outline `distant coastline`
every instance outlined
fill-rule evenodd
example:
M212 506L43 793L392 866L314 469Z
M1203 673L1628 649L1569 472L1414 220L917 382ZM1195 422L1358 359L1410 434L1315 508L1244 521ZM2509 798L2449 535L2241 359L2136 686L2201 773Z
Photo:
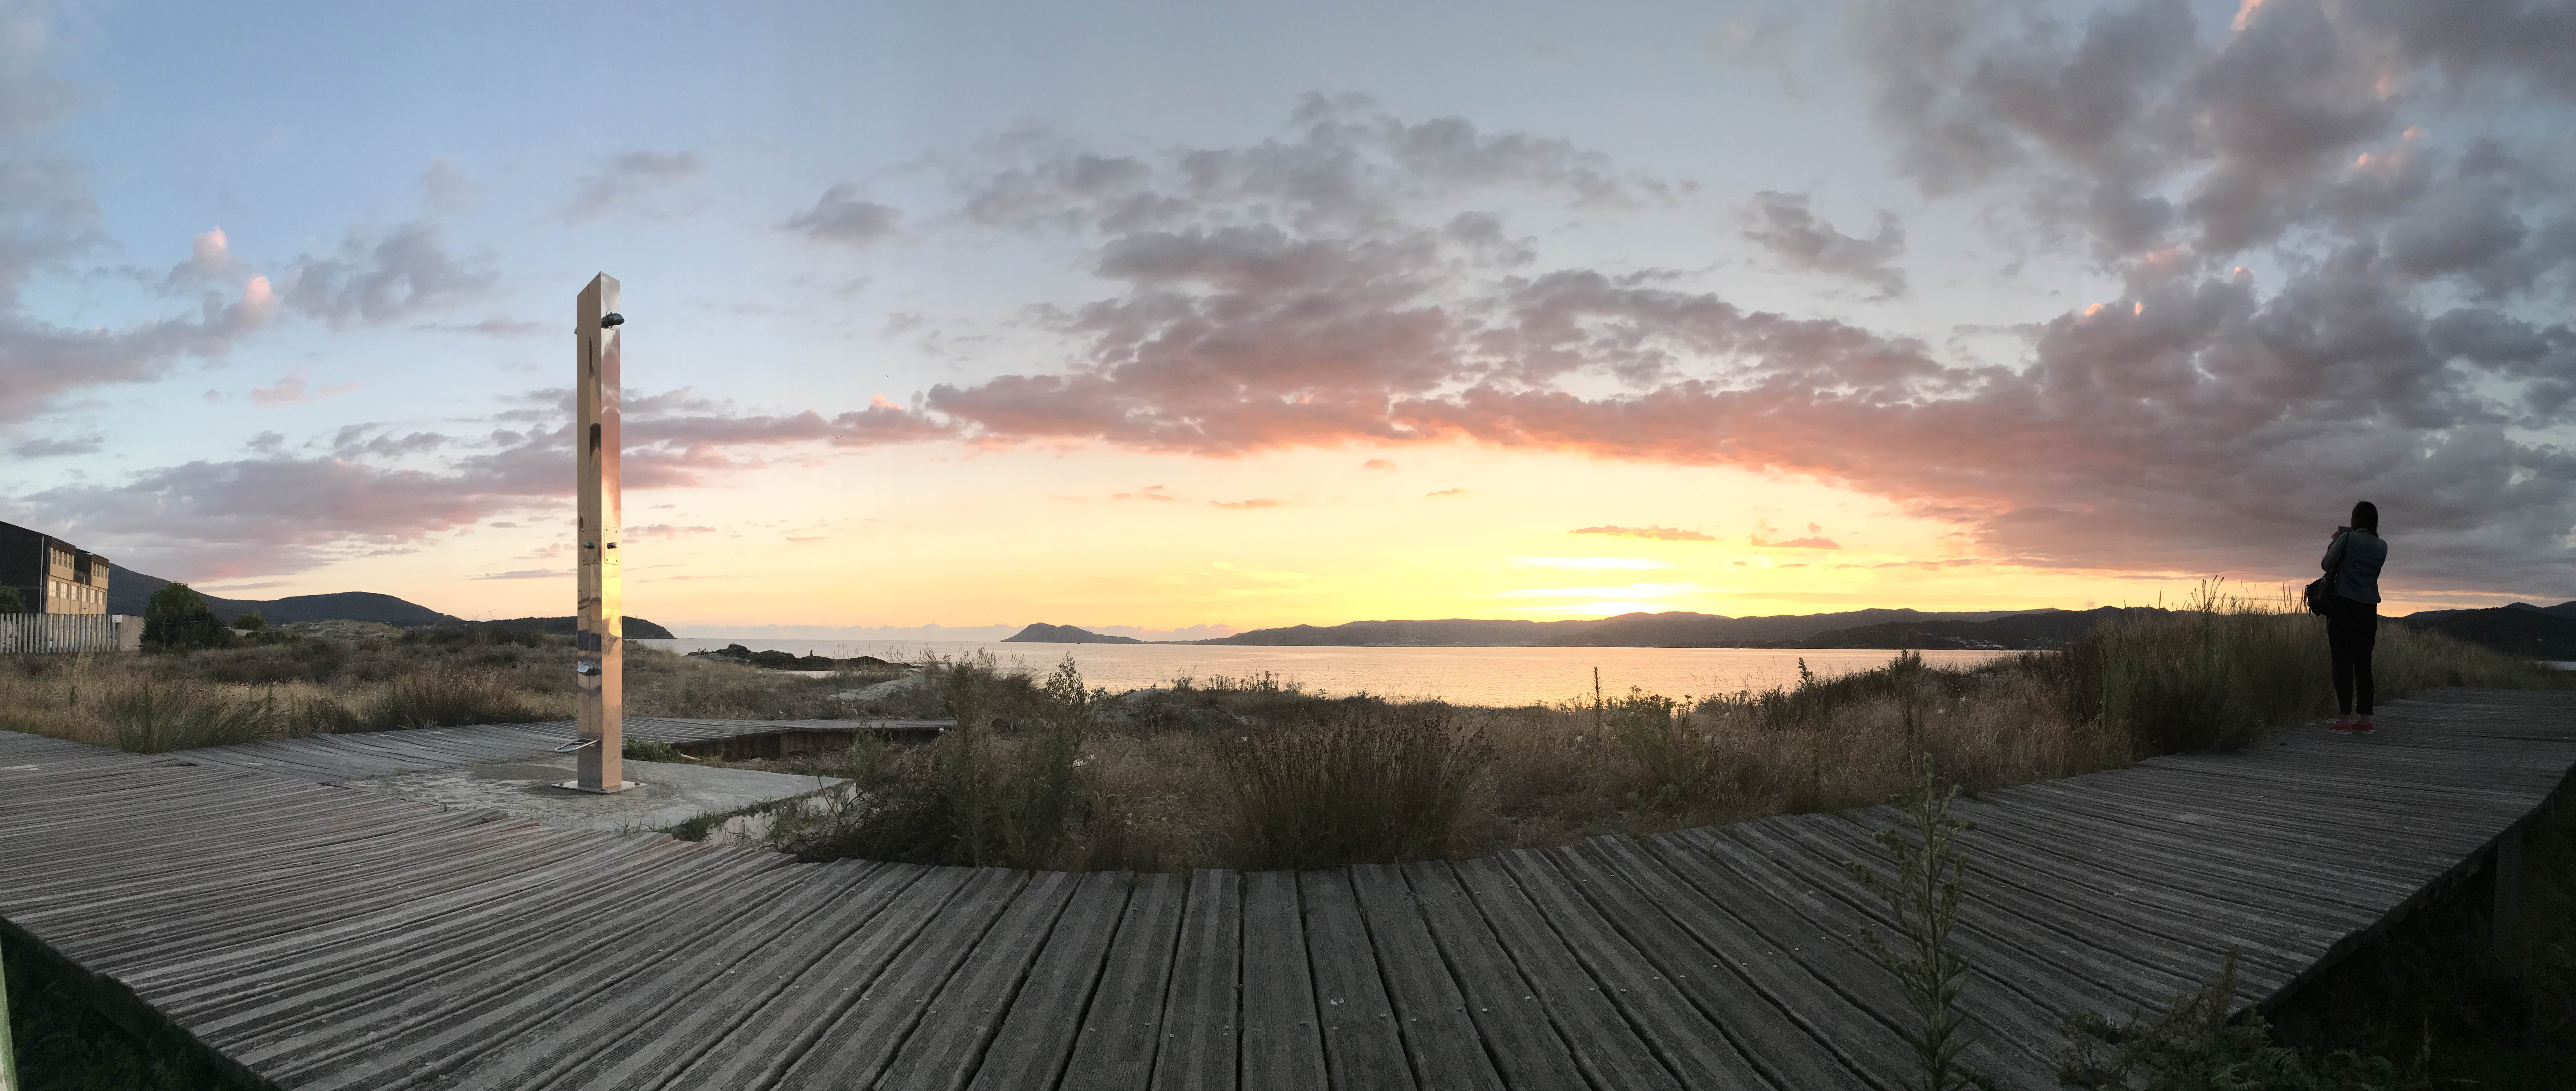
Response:
M1220 638L1190 641L1150 641L1096 633L1071 625L1034 623L1001 642L1063 644L1161 644L1297 647L1579 647L2005 651L2058 649L2107 620L2160 618L2174 612L2152 607L2103 607L2080 611L2048 608L2020 611L1928 612L1905 609L1869 609L1821 614L1733 617L1686 612L1634 613L1594 620L1544 622L1502 619L1386 620L1257 629ZM2576 660L2576 600L2546 607L2520 603L2488 609L2425 611L2388 620L2443 633L2521 657L2545 660Z

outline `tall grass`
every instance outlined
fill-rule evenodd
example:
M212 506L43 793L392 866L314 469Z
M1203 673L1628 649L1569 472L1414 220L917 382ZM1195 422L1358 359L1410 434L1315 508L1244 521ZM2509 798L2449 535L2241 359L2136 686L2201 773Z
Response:
M1447 855L1461 847L1457 835L1468 791L1488 754L1474 730L1463 728L1443 705L1428 704L1397 708L1354 708L1319 723L1286 725L1216 747L1217 759L1233 788L1236 866L1253 869L1295 869L1367 862L1389 863Z

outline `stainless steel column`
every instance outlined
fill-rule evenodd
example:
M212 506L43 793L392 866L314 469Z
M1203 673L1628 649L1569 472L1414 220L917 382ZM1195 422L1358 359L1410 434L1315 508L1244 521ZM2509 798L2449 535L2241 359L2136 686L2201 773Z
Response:
M630 785L622 779L622 586L619 543L622 521L620 478L620 285L603 272L580 293L577 304L577 420L578 558L577 667L580 698L578 778L571 786L591 792L614 792Z

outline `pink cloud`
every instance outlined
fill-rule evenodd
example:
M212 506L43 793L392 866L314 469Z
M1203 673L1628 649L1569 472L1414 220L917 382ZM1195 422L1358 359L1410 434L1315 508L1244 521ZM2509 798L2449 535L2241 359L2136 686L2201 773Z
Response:
M1750 539L1750 544L1757 548L1780 548L1803 549L1837 550L1843 548L1830 538L1815 536L1779 541L1769 541L1757 536Z
M1688 541L1711 542L1716 541L1715 537L1699 532L1659 526L1631 527L1605 525L1581 528L1568 532L1575 534L1588 534L1667 541Z

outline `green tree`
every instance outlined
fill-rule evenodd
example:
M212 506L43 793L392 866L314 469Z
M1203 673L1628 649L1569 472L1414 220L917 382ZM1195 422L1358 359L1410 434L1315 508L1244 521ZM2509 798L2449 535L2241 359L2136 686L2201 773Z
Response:
M243 630L257 632L267 628L267 623L260 612L254 610L243 612L234 619L231 627Z
M229 642L231 634L203 596L183 583L174 583L153 593L146 606L144 643L164 650L180 650L221 646Z
M12 586L0 586L0 614L29 612L25 599L17 588Z

